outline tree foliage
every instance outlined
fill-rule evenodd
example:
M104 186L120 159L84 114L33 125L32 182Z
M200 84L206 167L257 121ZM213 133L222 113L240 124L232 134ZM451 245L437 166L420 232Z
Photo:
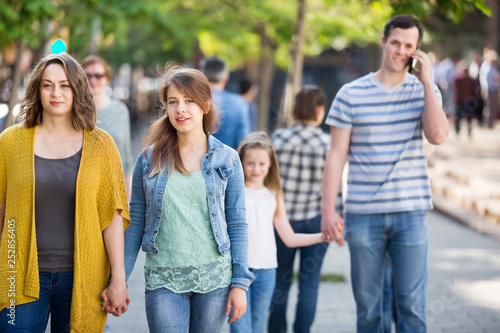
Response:
M275 60L280 67L287 66L289 47L291 42L296 14L297 0L263 0L259 1L245 0L158 0L142 1L120 0L0 0L0 50L22 39L28 47L37 48L41 41L57 33L64 27L70 27L69 47L72 53L82 57L90 52L92 43L98 43L99 51L116 63L129 62L145 65L170 59L183 62L191 61L197 49L208 55L219 55L228 59L234 67L248 60L258 60L261 55L261 28L265 24L267 36L276 47ZM387 18L393 14L406 13L424 17L437 10L457 22L463 18L464 14L477 8L487 14L491 13L483 0L309 0L306 21L306 39L303 52L308 55L315 55L330 47L340 48L352 42L362 44L378 40L381 27Z
M400 0L391 2L395 14L409 13L421 18L429 16L429 15L437 10L456 23L460 22L464 17L467 12L471 12L477 8L485 14L487 15L491 15L491 9L486 4L484 0L423 0L419 1L411 0Z
M10 1L2 0L0 3L0 37L0 50L15 44L19 41L23 41L28 47L39 47L40 41L51 32L47 27L48 23L57 16L59 12L57 4L53 1L49 0L20 0Z

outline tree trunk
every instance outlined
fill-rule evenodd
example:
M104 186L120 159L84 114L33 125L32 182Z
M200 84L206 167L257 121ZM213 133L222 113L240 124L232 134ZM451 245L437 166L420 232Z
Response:
M303 62L304 61L303 48L305 36L305 24L306 4L306 0L299 0L298 5L298 10L297 19L295 27L295 33L292 39L292 44L290 48L290 59L284 93L281 104L280 117L278 123L278 127L289 126L292 122L292 110L294 98L300 89L302 80Z
M23 55L26 48L26 44L22 41L17 42L17 56L14 68L13 79L13 83L10 97L8 107L8 112L5 118L3 126L3 131L7 128L12 125L13 116L12 112L17 102L18 96L18 91L21 84L22 76L22 71L21 67Z
M261 71L259 86L258 106L259 114L259 122L258 126L259 130L267 130L269 126L270 104L271 92L275 69L274 54L277 48L267 35L265 23L261 22L259 29L261 40L261 47L262 51L261 62Z
M99 18L94 18L91 23L91 33L90 50L90 54L97 54L99 50L101 42L102 33L101 24L101 19Z
M490 47L498 52L498 32L499 28L498 24L499 16L499 4L498 0L490 0L485 4L490 8L492 13L491 17L487 18L485 24L485 31L488 33L485 37L485 42L486 46Z

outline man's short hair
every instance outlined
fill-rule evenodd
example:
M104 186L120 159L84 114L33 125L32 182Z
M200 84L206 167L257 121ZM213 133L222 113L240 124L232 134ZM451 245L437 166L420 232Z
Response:
M240 94L246 94L252 88L253 84L253 83L249 78L245 77L243 77L240 81Z
M418 28L419 36L418 44L420 44L422 40L424 32L421 23L414 17L410 15L398 15L393 17L385 24L384 31L384 37L386 42L390 34L391 30L396 29L394 28L409 29L414 27Z
M223 80L227 73L228 75L226 62L219 58L215 57L207 58L202 60L201 65L201 70L206 76L210 83L218 83Z

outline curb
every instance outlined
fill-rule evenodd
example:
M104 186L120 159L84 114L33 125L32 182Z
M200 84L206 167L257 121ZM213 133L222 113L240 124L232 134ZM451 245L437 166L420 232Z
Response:
M443 196L435 193L433 193L433 204L435 210L451 218L463 225L477 232L490 238L499 243L500 243L500 225L492 221L490 221L476 213L461 206L447 199Z

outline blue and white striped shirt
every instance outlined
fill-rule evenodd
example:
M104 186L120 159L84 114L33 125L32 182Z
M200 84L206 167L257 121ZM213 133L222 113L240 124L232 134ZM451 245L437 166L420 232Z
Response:
M414 75L408 74L403 82L390 89L378 82L371 73L341 87L333 102L326 121L328 125L343 129L352 129L348 157L349 167L347 196L344 210L348 213L362 214L385 213L432 209L431 192L427 169L427 163L423 146L421 114L424 109L424 92L423 85ZM441 103L441 94L435 85L436 94Z

